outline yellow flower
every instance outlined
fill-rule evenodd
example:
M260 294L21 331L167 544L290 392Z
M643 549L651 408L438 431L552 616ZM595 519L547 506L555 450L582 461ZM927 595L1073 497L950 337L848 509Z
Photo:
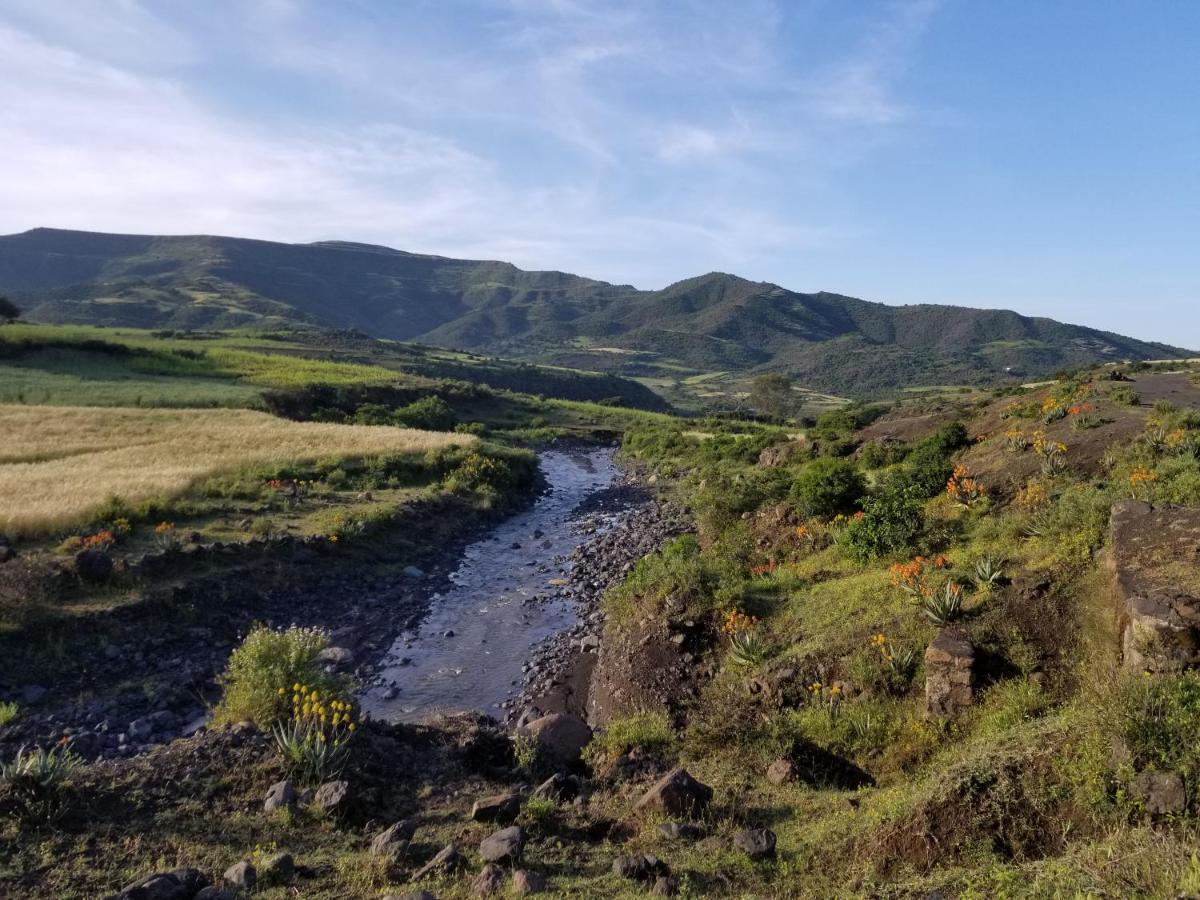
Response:
M298 692L302 690L302 685L298 682L293 684L292 689L294 692Z
M356 727L355 725L352 721L347 727L348 731L349 731L353 732Z
M277 692L279 696L285 696L285 689L282 687L280 687Z

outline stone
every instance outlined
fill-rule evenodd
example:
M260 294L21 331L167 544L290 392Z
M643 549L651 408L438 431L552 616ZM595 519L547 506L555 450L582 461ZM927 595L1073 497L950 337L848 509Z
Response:
M243 860L229 867L223 875L222 880L223 886L237 891L253 889L257 881L257 872L254 866L248 861Z
M612 867L613 874L626 879L642 881L652 881L660 877L669 877L671 873L669 867L655 856L648 854L619 857L614 860Z
M688 816L697 814L705 809L713 797L713 789L695 779L683 768L677 767L652 786L637 802L634 807L634 811L657 811L674 816Z
M118 900L191 900L200 891L209 885L208 879L199 870L188 868L182 868L167 872L154 873L139 879L123 888L116 896Z
M440 875L448 874L457 871L466 866L467 860L456 848L453 844L449 844L440 851L429 861L414 873L411 880L418 881L435 874Z
M292 856L286 852L277 852L265 858L262 863L261 870L258 874L260 882L279 885L290 881L295 872L295 864Z
M349 807L351 801L350 786L348 781L338 780L325 783L319 786L313 798L312 805L321 812L335 815L344 813Z
M658 832L666 838L671 840L694 841L702 839L706 834L703 827L695 823L687 822L668 822L658 826Z
M493 822L506 825L515 821L520 812L521 804L521 795L509 793L484 797L474 802L471 812L471 820L479 822Z
M573 715L561 713L555 713L533 720L520 731L533 738L537 745L540 759L548 766L560 768L566 768L574 765L580 761L583 750L592 739L592 731L583 719Z
M284 809L294 812L297 801L295 789L289 781L285 780L273 784L269 789L263 804L264 812L271 813Z
M1187 798L1184 780L1179 774L1148 769L1135 776L1133 783L1133 796L1144 803L1145 812L1151 816L1158 816L1183 813L1187 806Z
M414 565L408 565L402 570L402 574L406 577L414 579L424 578L425 572L420 568Z
M216 886L210 886L202 889L194 896L193 900L234 900L234 895L223 888Z
M1113 505L1110 523L1110 551L1107 557L1120 613L1123 667L1135 673L1176 673L1200 666L1200 556L1200 509L1153 505L1137 500L1124 500ZM1163 560L1177 562L1179 566L1164 566Z
M518 869L513 873L512 884L512 894L519 896L540 893L547 891L547 879L539 873L524 869Z
M6 545L0 545L0 563L5 563L16 557L16 552L12 547L5 544Z
M323 664L341 670L347 670L353 667L355 660L353 652L349 648L333 646L322 649L318 655L318 660Z
M126 732L131 740L139 742L147 741L153 734L155 730L154 724L149 717L142 717L129 723Z
M113 569L113 560L107 553L94 549L87 549L77 553L74 559L75 571L83 580L91 582L98 582L106 580L111 576Z
M773 761L766 771L766 778L770 783L778 786L795 781L797 777L797 767L793 761L785 758L780 758Z
M580 780L576 777L560 773L556 773L532 791L531 797L538 799L547 799L559 802L568 802L580 794L581 790Z
M941 630L925 651L926 691L926 715L935 718L952 718L972 704L974 696L974 677L975 655L974 647L962 631L952 628L946 628Z
M668 897L677 895L679 891L679 884L677 879L672 876L659 876L655 881L650 891L651 895Z
M776 843L776 835L770 830L764 828L741 830L734 836L733 841L734 846L743 852L752 860L760 860L770 858L775 855Z
M408 820L400 820L378 834L372 841L370 850L373 855L382 856L395 860L399 859L406 854L415 833L415 825Z
M494 863L487 863L471 883L471 889L472 893L483 896L491 895L502 887L506 879L505 869Z
M482 841L479 846L479 855L487 862L507 862L515 864L520 861L526 838L524 830L518 826L511 826L494 833Z

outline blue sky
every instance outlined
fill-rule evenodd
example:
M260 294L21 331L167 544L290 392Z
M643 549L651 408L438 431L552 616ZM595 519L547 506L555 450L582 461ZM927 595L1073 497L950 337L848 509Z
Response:
M131 0L0 0L0 233L44 225L118 231L228 234L294 241L339 238L454 256L498 258L651 288L715 269L804 290L830 290L890 303L932 302L1010 308L1200 349L1200 4L1185 2L978 0L744 0L740 2L529 0L138 2Z

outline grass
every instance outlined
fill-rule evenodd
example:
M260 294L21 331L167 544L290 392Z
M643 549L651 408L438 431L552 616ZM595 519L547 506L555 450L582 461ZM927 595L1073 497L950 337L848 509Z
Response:
M200 480L249 466L313 461L329 457L359 458L382 454L418 454L476 442L472 436L385 427L289 422L252 410L143 410L0 405L0 425L7 438L0 455L0 533L31 537L76 524L114 497L132 504L156 498L179 496Z

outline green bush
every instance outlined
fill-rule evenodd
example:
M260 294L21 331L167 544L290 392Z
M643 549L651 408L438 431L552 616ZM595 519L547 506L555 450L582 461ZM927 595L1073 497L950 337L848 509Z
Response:
M1179 675L1129 678L1120 692L1119 717L1122 736L1137 769L1152 767L1160 770L1180 773L1192 783L1200 776L1200 744L1195 737L1200 734L1200 672L1188 672Z
M233 653L219 680L223 692L222 699L214 711L214 721L222 724L249 720L266 729L286 720L290 716L293 685L300 684L325 694L345 694L348 688L348 678L326 674L318 656L330 644L327 636L322 630L293 626L281 631L258 625L253 627Z
M866 484L862 475L852 463L840 459L822 458L805 465L792 485L791 494L805 516L831 517L839 514L849 514L857 508L866 492Z
M864 500L862 515L851 520L840 536L840 541L854 557L862 561L913 551L926 529L923 495L919 487L898 483L886 485L879 495Z
M392 418L395 424L411 428L435 431L451 431L455 429L457 418L453 410L445 400L436 396L428 396L398 409L394 412Z
M960 422L954 422L942 427L932 435L915 445L899 474L895 477L919 490L921 496L925 498L936 496L944 490L953 470L952 458L954 453L968 444L968 436L965 426Z

